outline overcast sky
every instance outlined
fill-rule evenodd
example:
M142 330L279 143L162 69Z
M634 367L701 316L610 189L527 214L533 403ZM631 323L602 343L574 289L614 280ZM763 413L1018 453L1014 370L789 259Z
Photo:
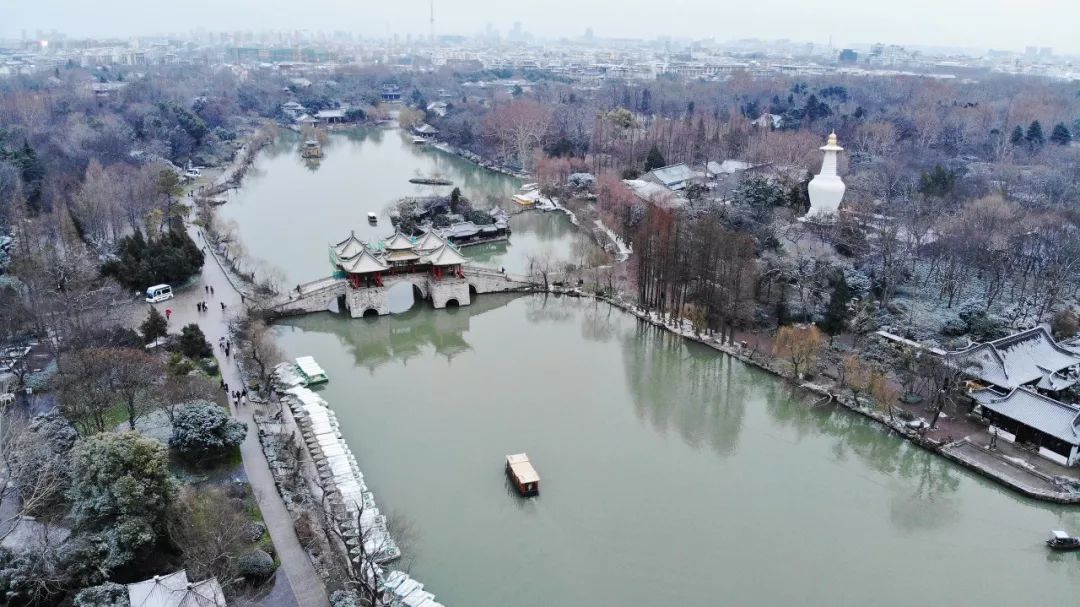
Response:
M651 38L662 35L723 40L743 38L785 38L827 43L831 34L835 46L871 42L1022 50L1029 45L1054 47L1057 52L1080 53L1080 0L619 0L435 0L437 34L471 34L481 31L488 22L504 33L518 20L525 30L541 36L579 36L590 26L597 36ZM0 0L0 37L34 36L36 31L56 29L74 37L176 33L200 28L213 31L274 29L345 30L369 36L428 33L428 0L121 0Z

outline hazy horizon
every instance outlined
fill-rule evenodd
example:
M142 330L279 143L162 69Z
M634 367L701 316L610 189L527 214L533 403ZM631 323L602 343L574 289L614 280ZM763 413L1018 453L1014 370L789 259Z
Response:
M1072 29L1080 19L1080 2L1063 0L907 0L896 8L862 0L840 0L818 3L775 0L726 6L704 0L674 0L661 4L639 0L585 4L568 0L549 0L539 5L509 7L495 0L460 0L452 6L435 0L436 34L474 35L490 25L504 34L518 21L526 32L542 37L578 37L591 27L597 37L650 39L660 36L702 39L730 40L753 38L769 40L786 39L827 44L831 37L834 47L875 42L928 46L1022 51L1026 46L1053 47L1056 53L1079 53L1080 45ZM310 0L302 4L277 0L190 0L165 11L161 4L135 0L97 0L89 12L83 0L9 0L0 27L0 38L35 37L37 30L55 30L73 37L120 37L187 33L193 31L277 30L346 31L366 36L425 35L430 31L428 0L417 0L364 7L340 0Z

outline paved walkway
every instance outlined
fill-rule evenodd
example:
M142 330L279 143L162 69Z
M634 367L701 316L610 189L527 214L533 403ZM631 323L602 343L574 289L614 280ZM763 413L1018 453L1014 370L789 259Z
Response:
M323 584L296 535L291 516L278 492L258 439L251 405L237 410L230 405L236 418L248 424L248 432L241 447L244 468L285 573L295 596L295 604L301 607L327 607L329 601ZM162 312L171 308L170 332L177 332L188 323L196 322L214 348L224 381L233 389L238 389L242 384L233 356L226 359L224 351L217 347L219 337L227 337L229 321L242 311L240 297L207 245L207 254L200 281L193 286L180 292L171 300L154 305ZM189 228L189 234L198 245L205 246L195 228ZM196 309L196 302L207 302L208 312L199 313ZM285 605L280 596L275 596L274 605ZM212 287L215 293L211 296L204 287Z

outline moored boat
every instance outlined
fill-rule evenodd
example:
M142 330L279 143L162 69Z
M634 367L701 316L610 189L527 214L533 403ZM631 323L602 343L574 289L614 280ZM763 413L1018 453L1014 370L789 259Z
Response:
M539 491L539 476L531 464L526 453L521 453L506 456L506 471L514 484L519 494L526 497L529 496L537 495Z
M296 358L296 368L301 376L303 385L306 386L327 382L328 378L325 371L316 362L312 356L305 356Z
M368 212L367 214L367 218L370 223L375 224L378 222L378 218L376 214L373 212Z
M1046 542L1047 546L1056 550L1076 550L1080 549L1080 537L1076 537L1070 536L1067 532L1059 530L1053 530L1050 537Z

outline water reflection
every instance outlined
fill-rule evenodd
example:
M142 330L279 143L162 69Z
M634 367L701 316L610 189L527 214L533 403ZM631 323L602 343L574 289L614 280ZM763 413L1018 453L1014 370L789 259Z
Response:
M504 306L514 299L514 295L487 295L476 299L469 307L433 311L428 304L421 303L402 313L374 318L351 319L344 315L320 314L288 319L279 322L279 331L297 330L333 334L351 355L357 366L373 373L382 366L393 363L407 365L410 360L429 350L450 362L457 355L472 349L465 336L469 330L472 317Z
M645 322L637 322L636 330L624 332L621 339L624 363L636 414L662 433L674 429L686 444L695 447L706 444L718 455L727 456L736 451L746 404L748 384L732 376L735 372L730 360L698 344L694 344Z

